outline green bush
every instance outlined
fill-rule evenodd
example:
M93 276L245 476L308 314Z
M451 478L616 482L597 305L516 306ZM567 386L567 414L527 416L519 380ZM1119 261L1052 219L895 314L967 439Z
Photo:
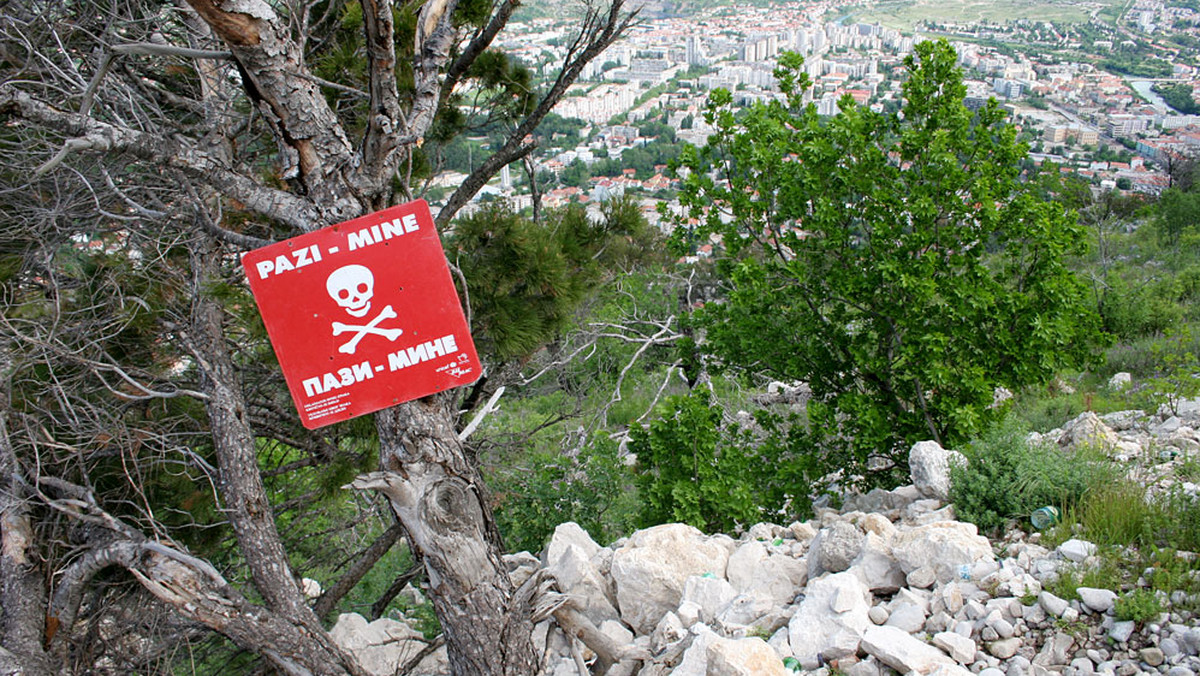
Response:
M1086 411L1092 411L1100 415L1111 412L1126 410L1134 407L1129 391L1111 391L1106 385L1111 374L1106 371L1106 377L1089 376L1081 383L1076 383L1078 390L1072 393L1049 392L1046 388L1031 388L1016 394L1008 413L1022 426L1034 431L1043 433L1061 426Z
M1142 336L1160 333L1179 323L1183 319L1184 307L1173 299L1170 287L1143 281L1129 281L1111 274L1106 280L1108 289L1103 298L1099 308L1105 330L1123 339L1132 339Z
M572 458L559 453L536 453L498 469L487 478L496 504L495 515L508 550L538 552L559 523L575 521L598 542L607 543L631 531L638 497L633 490L633 476L621 457L616 443L605 436L596 436Z
M1200 498L1176 490L1157 497L1154 502L1161 516L1155 530L1155 541L1151 544L1195 552L1200 551ZM1196 563L1196 568L1200 571L1200 559ZM1200 576L1195 581L1200 588Z
M1185 325L1168 331L1162 340L1153 346L1152 351L1160 367L1155 376L1149 379L1149 384L1155 398L1162 399L1173 413L1177 414L1179 405L1182 400L1194 397L1200 394L1200 378L1195 377L1200 370L1200 360L1197 356L1200 352L1190 326Z
M1140 623L1145 623L1151 621L1164 611L1155 591L1147 589L1137 589L1122 595L1115 600L1115 617L1121 621L1132 621Z
M764 414L755 419L761 430L757 433L723 422L721 410L706 391L668 398L659 408L659 417L646 429L634 428L629 448L638 456L638 483L642 504L638 522L643 526L682 521L708 532L728 532L765 520L781 520L807 515L810 507L810 480L817 461L802 448L803 434L783 429L782 421Z
M1088 489L1112 477L1114 473L1113 467L1098 455L1085 452L1070 453L1029 443L1023 429L1011 417L962 450L968 461L966 466L952 466L950 499L954 504L958 518L975 524L984 532L998 532L1010 518L1028 516L1033 510L1046 505L1057 506L1064 512L1078 502Z

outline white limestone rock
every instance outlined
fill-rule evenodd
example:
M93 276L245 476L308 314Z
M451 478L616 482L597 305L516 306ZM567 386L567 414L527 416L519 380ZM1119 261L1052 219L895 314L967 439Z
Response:
M780 606L769 600L756 595L742 594L733 599L715 619L725 635L738 635L739 630L744 634L749 632L751 627L772 628L785 624L791 616L786 607Z
M930 566L921 566L907 573L906 578L906 582L909 587L919 589L930 589L937 581L938 576L936 570Z
M930 568L935 571L937 579L943 583L954 579L960 566L981 561L993 561L994 557L990 542L979 534L974 524L951 521L942 521L900 531L891 541L893 556L906 574L922 568Z
M611 639L619 646L625 646L633 643L635 638L633 632L628 629L625 625L616 620L606 620L598 627L600 631Z
M392 676L397 664L417 653L427 645L421 633L402 622L388 618L381 618L369 623L358 613L340 614L338 620L330 631L330 636L341 648L354 655L361 666L373 676ZM416 668L415 674L449 674L448 659L444 647L425 658Z
M824 572L838 573L848 569L861 550L864 534L848 521L839 520L832 523L829 527L821 529L811 545L808 556L809 568L808 573L809 577L815 577Z
M730 550L722 543L705 538L699 530L683 524L667 524L636 532L613 555L611 570L622 620L641 634L650 633L662 615L679 607L685 581L691 576L711 573L719 578L724 578Z
M1113 623L1108 633L1108 637L1116 643L1123 643L1129 640L1136 629L1136 623L1132 621L1119 621Z
M966 676L970 672L960 666L944 652L917 639L908 633L894 627L884 626L874 626L867 629L861 641L861 648L870 655L901 673L931 674L936 671L948 675L953 674Z
M1112 429L1117 432L1121 432L1131 430L1145 425L1147 416L1145 412L1141 410L1126 410L1106 414L1101 416L1101 420Z
M974 661L977 648L975 641L954 632L945 631L935 634L932 638L932 644L944 651L960 664L969 665Z
M555 577L561 590L574 596L580 603L582 612L595 624L599 625L607 620L617 619L619 615L614 603L609 581L592 562L592 558L585 547L574 544L566 544L555 548L553 556L548 556L550 562L547 568Z
M1109 389L1116 390L1124 390L1131 386L1132 382L1132 375L1128 372L1118 372L1111 377L1107 384Z
M966 464L966 458L956 451L943 449L936 441L920 441L911 447L909 457L909 466L914 486L926 497L944 501L948 499L950 487L950 468L952 464Z
M692 640L691 644L684 653L680 664L671 672L672 676L707 676L708 670L708 647L713 641L720 640L719 636L705 625L697 623L691 627Z
M692 576L686 579L682 596L682 603L693 602L699 607L700 620L706 623L712 623L722 611L726 609L738 594L737 590L726 580L714 577L700 576Z
M1002 660L1010 658L1015 655L1022 645L1022 639L1015 637L1011 638L998 640L992 642L987 645L988 652L993 656Z
M856 524L865 532L869 534L874 534L880 538L885 542L889 541L897 533L897 528L888 518L881 514L877 513L867 513Z
M543 564L539 558L526 551L503 555L502 559L509 577L513 585L518 588L526 582ZM401 591L401 596L408 599L413 604L418 605L424 602L423 596L419 602L410 595L419 593L410 583Z
M651 646L656 652L660 652L667 646L684 639L688 634L687 630L678 616L672 612L668 612L660 619L651 635Z
M1042 591L1038 597L1040 607L1047 613L1056 617L1061 617L1069 607L1069 603L1065 600L1047 591Z
M302 578L301 583L302 592L307 600L314 600L321 596L323 592L322 588L319 582L311 578Z
M686 626L691 626L701 621L701 608L699 604L693 601L686 600L681 602L676 612L681 622Z
M788 676L788 672L783 665L782 660L768 644L760 638L753 637L735 640L720 638L710 641L707 647L707 676Z
M805 669L816 669L822 657L826 659L852 655L857 651L863 633L871 624L869 617L869 590L854 573L842 572L812 581L808 585L804 601L799 605L788 626L790 643L793 654Z
M806 564L786 554L770 553L762 542L750 541L742 544L730 555L727 567L727 579L738 592L762 597L780 605L788 605L804 587L808 577Z
M1105 449L1113 448L1120 442L1115 432L1104 423L1094 412L1086 411L1070 422L1064 425L1062 434L1058 440L1059 445L1071 449L1090 447Z
M924 627L926 619L926 612L920 606L907 602L894 605L884 626L894 627L911 634L921 631Z
M564 554L567 549L573 547L578 548L586 558L590 559L602 549L590 536L584 529L574 522L567 522L558 525L546 547L543 557L546 565L551 567Z
M860 553L849 568L859 576L872 592L893 593L906 584L906 577L899 564L892 555L892 548L884 538L874 532L868 532L862 542Z
M1095 544L1084 540L1076 539L1071 539L1060 544L1056 551L1068 560L1078 563L1085 561L1088 557L1094 555L1097 549Z
M1083 604L1094 612L1104 614L1114 607L1117 594L1111 590L1086 587L1078 587L1077 591Z
M1072 636L1064 632L1056 632L1043 646L1041 650L1033 660L1033 664L1046 667L1067 665L1073 657L1071 649L1075 642Z

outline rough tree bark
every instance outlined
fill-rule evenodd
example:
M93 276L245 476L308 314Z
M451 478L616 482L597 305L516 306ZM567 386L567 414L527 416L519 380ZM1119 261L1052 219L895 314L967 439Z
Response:
M446 636L452 670L457 674L530 674L536 672L537 656L531 641L532 627L528 598L517 596L503 564L499 544L492 535L492 517L478 472L459 441L444 397L432 396L375 414L381 447L381 471L356 482L358 489L374 488L386 495L407 533L411 546L422 553L431 595Z
M46 636L46 593L43 572L34 545L34 535L29 506L32 499L9 437L7 420L10 409L6 382L0 380L0 586L0 646L0 674L22 672L31 676L53 673L50 660L43 647ZM8 371L7 363L0 363L0 375ZM7 354L0 349L0 359Z

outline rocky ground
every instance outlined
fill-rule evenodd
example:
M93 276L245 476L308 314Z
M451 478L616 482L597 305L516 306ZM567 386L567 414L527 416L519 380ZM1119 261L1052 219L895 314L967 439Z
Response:
M1180 592L1162 600L1168 611L1143 624L1115 619L1116 590L1079 588L1080 600L1066 601L1045 590L1066 567L1097 564L1095 545L1075 538L1050 550L1017 528L995 543L978 534L974 525L955 520L952 506L944 504L949 483L947 468L957 455L925 441L910 454L913 485L847 497L841 510L824 509L812 520L787 525L757 524L740 536L706 535L687 525L671 524L645 529L603 548L573 522L560 525L540 558L524 552L507 557L517 585L537 576L556 585L534 638L545 648L545 675L577 676L584 661L596 672L596 651L571 639L560 629L565 605L587 629L594 627L606 638L587 642L615 662L608 674L707 676L805 673L877 676L891 672L996 676L1159 673L1174 676L1200 675L1200 618L1193 610L1200 602ZM1186 402L1177 412L1086 414L1040 439L1067 447L1084 443L1105 447L1145 484L1160 490L1173 487L1195 494L1198 488L1173 476L1183 460L1200 456L1200 402ZM390 674L424 645L401 619L383 619L369 625L356 615L343 615L333 633L338 642L365 657L371 671ZM443 649L426 656L414 673L448 674Z

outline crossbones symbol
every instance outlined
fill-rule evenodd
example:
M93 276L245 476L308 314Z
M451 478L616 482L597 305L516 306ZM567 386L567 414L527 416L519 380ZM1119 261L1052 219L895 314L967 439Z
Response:
M330 297L353 318L358 319L364 317L369 313L374 295L374 275L366 266L354 264L337 269L326 280L326 289ZM354 354L358 344L367 334L379 335L393 342L404 332L400 329L381 329L376 326L383 320L398 317L391 305L386 305L375 318L364 325L350 325L339 322L332 322L332 335L337 336L343 333L354 331L355 335L346 343L339 347L338 351L347 354Z
M385 319L390 319L398 316L391 305L386 305L377 316L365 325L350 325L339 322L332 322L333 335L337 336L343 333L354 331L355 335L346 343L339 347L337 351L348 354L354 354L358 344L366 334L378 335L386 338L390 341L394 341L403 333L403 329L381 329L376 326Z

